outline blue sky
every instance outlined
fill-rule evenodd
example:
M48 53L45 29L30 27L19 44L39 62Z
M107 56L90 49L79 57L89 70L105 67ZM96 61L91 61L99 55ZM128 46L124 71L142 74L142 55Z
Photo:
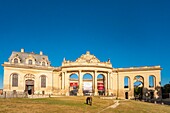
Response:
M170 67L169 63L170 53L170 6L169 8L170 1L166 0L161 1L159 0L97 0L64 0L60 1L54 0L5 0L0 2L0 62L2 65L4 61L7 61L12 51L20 51L21 48L24 48L26 52L33 52L38 53L42 50L44 54L48 55L53 66L60 66L64 57L69 60L74 60L87 51L89 51L102 61L106 61L109 57L114 68L122 67L143 66L150 66L159 65L163 68L162 73L162 85L170 82ZM3 74L3 68L1 65L0 70L0 88L2 88Z

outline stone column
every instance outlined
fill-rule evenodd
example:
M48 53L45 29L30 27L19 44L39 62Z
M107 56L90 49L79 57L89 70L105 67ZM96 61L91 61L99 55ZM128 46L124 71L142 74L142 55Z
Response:
M111 76L110 78L111 74L110 73L112 72L109 72L107 73L108 77L108 88L110 91L111 87Z
M114 87L113 89L114 85L114 81L115 82L113 77L112 74L112 72L110 76L111 80L111 84L110 82L111 86L111 90L113 91Z
M145 75L146 76L141 76L144 78L143 87L143 99L147 98L146 97L146 93L148 92L149 84L148 85L149 81L149 76Z
M110 72L108 72L107 75L107 80L108 84L107 82L108 87L107 92L109 96L110 94Z
M62 89L62 73L59 77L58 75L58 80L59 82L58 83L59 89Z
M116 90L117 88L117 93L116 94L118 99L119 97L119 73L120 72L116 71L117 77L117 81L116 85L117 83L117 87Z
M69 78L69 73L68 75L66 71L65 74L65 86L66 92L66 96L69 96L69 85L70 87Z
M94 84L95 88L94 86L94 95L97 96L98 95L97 82L97 71L94 71L94 82L95 80Z
M134 98L134 77L131 77L129 83L130 81L130 88L131 94L131 98Z
M95 75L94 72L92 76L91 74L92 78L92 90L94 94L95 88Z
M83 77L80 69L79 71L79 88L78 95L81 96L83 95L82 90L82 83L83 85L82 77Z
M65 80L64 82L65 76L64 78L65 74L66 73L62 72L62 90L66 89L65 88L65 82L64 84Z
M109 95L112 93L113 93L112 90L112 81L111 72L108 72L108 83Z
M109 80L110 76L109 78L109 72L107 72L107 95L109 95L109 91L110 87L109 85L110 81Z
M108 74L106 74L105 79L105 95L108 95Z
M160 74L161 74L159 70L159 73L156 74L154 79L155 79L154 83L155 81L155 87L154 87L156 91L157 89L157 92L155 96L158 100L158 98L161 99L162 99L162 94L161 87L161 83L160 78L161 80L160 76L161 78Z

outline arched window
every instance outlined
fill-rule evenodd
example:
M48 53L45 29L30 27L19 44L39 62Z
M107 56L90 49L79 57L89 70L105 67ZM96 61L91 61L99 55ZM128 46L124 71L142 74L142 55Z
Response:
M18 75L17 74L13 74L12 77L12 87L18 87Z
M130 84L130 78L126 76L124 78L124 88L129 88Z
M97 84L98 94L100 95L104 95L105 93L105 76L101 74L100 73L97 77Z
M42 65L43 66L45 66L45 62L43 60Z
M28 61L29 66L30 65L32 65L32 60L30 58Z
M78 76L77 74L71 74L69 78L70 82L69 89L70 87L70 96L76 96L78 92L78 81L79 83L78 79L79 81Z
M139 75L136 75L134 78L133 82L134 86L134 96L139 98L140 99L144 98L143 97L144 81L144 80L143 76Z
M149 77L149 87L151 88L155 87L155 76L151 75Z
M93 76L90 74L87 73L83 75L83 94L86 95L87 94L88 96L88 93L92 93L93 91Z
M42 76L41 77L41 88L46 88L46 76L44 75Z
M16 57L14 60L14 63L18 63L18 59Z

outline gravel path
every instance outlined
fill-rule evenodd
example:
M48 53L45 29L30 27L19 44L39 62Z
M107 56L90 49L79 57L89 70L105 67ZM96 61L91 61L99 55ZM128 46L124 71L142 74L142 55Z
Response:
M97 113L100 113L107 109L112 108L114 109L115 108L120 104L119 101L120 100L116 100L114 104L110 106L108 106L108 107L104 109Z

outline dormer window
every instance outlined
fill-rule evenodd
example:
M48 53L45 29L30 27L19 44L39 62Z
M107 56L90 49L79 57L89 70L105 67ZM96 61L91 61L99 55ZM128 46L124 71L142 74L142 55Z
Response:
M42 65L43 66L45 66L45 62L43 60Z
M32 60L30 58L28 61L29 66L30 65L32 65Z
M15 57L10 61L15 64L21 63L21 62L19 57Z
M26 59L26 64L31 65L35 65L36 64L36 60L33 54L29 54L27 58Z
M18 63L18 59L16 57L14 60L15 65L16 64Z

